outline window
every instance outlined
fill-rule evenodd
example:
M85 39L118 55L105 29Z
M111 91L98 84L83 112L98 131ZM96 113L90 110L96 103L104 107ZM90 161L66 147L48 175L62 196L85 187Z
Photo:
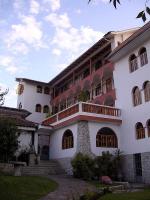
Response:
M40 104L37 104L36 107L35 111L37 112L41 112L42 108Z
M141 94L141 93L138 87L136 87L138 86L134 87L132 92L133 100L133 105L136 106L141 104L142 103Z
M37 86L37 93L42 93L42 86Z
M44 94L49 94L50 93L50 89L47 87L45 87L44 90Z
M150 137L150 119L149 119L146 124L147 126L148 137Z
M102 92L101 83L100 83L96 86L95 91L95 96L97 96L101 94Z
M83 78L85 78L90 75L90 69L88 67L85 71L84 69L83 76Z
M141 65L142 66L146 65L148 63L147 52L145 47L144 47L140 49L139 53Z
M46 104L43 108L43 113L49 113L49 106L47 105Z
M140 139L145 138L145 130L142 123L140 122L138 122L135 127L136 129L136 139Z
M66 149L73 148L74 144L72 143L74 143L73 139L73 135L72 131L68 129L68 130L65 131L63 135L62 142L62 149Z
M135 55L136 54L132 54L129 59L129 62L130 72L133 72L137 70L138 69L138 65L137 58Z
M112 90L113 89L112 78L110 78L106 80L106 92L108 92Z
M135 167L135 171L136 179L138 177L142 177L142 166L141 155L139 152L138 154L134 154L134 159Z
M143 85L144 92L145 102L146 102L150 101L150 82L148 81L146 81Z
M97 61L96 62L94 66L95 70L96 71L102 66L102 62L103 61L99 60Z
M112 129L106 127L101 129L100 129L97 134L96 137L96 147L101 147L112 148L116 148L118 147L118 143L116 135Z

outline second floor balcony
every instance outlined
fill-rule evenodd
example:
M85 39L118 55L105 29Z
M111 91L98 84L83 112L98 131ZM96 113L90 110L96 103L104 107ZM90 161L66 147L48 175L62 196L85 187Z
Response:
M106 106L102 105L88 103L82 102L78 102L80 103L75 104L60 112L50 117L49 117L42 122L42 125L49 126L59 127L60 126L68 123L68 125L76 121L84 120L88 121L103 122L107 122L121 124L122 120L121 119L121 110L117 108L113 107Z

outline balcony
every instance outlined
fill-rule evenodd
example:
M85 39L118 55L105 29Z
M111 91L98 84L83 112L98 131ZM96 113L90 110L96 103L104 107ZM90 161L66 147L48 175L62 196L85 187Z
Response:
M70 124L76 121L85 120L89 121L102 122L107 122L121 124L122 120L121 119L121 110L117 108L101 105L88 103L82 102L78 102L80 103L75 104L60 112L46 119L42 122L42 125L48 126L50 125L55 127L60 126L66 124L67 126L67 123Z

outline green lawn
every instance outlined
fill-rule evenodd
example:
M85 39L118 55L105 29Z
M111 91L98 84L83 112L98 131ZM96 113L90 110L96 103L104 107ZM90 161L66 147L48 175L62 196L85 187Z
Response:
M150 189L146 189L143 191L135 192L131 193L127 193L115 194L108 194L100 198L99 200L150 200Z
M57 187L58 186L56 182L53 181L46 178L40 177L24 177L4 176L0 176L0 199L3 200L37 200L50 192L55 190Z

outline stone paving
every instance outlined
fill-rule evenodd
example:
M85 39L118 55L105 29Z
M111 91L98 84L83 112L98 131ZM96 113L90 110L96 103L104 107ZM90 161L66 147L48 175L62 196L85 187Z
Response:
M56 191L50 193L46 196L40 199L41 200L74 200L78 199L80 195L85 193L87 191L94 191L95 189L95 187L90 184L87 183L87 182L77 179L64 175L52 175L48 177L57 182L59 185Z

